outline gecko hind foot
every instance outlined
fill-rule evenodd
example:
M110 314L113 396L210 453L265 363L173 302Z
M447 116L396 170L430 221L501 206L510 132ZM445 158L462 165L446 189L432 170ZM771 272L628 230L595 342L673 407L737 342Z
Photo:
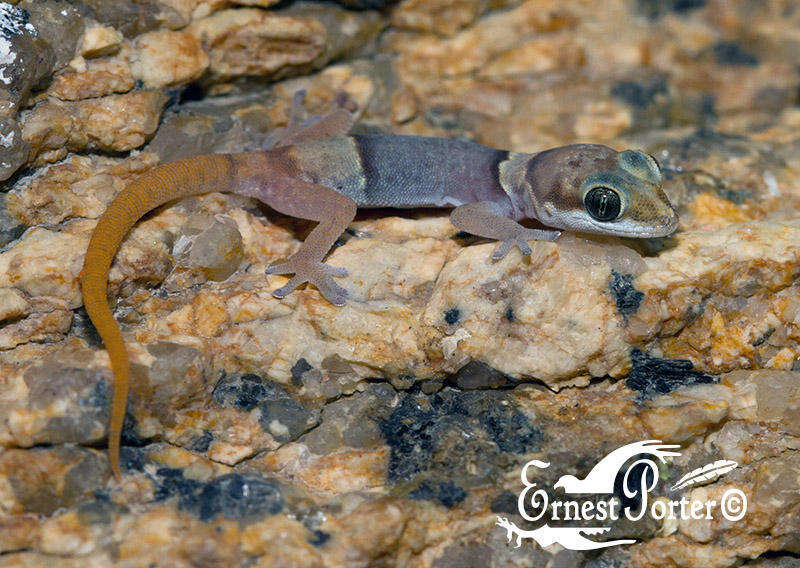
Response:
M285 297L299 286L307 282L313 284L325 299L337 306L345 305L348 295L347 290L335 283L332 277L343 277L348 275L348 270L343 267L331 266L321 262L310 262L290 259L286 262L265 268L265 274L282 274L293 273L294 275L285 285L273 291L272 295L280 300Z

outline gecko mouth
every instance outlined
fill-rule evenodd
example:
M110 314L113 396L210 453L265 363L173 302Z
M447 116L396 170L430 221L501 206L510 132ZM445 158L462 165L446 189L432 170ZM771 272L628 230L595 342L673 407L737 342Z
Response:
M665 215L658 218L657 222L639 226L627 224L622 221L615 223L601 223L591 220L591 232L614 235L615 236L637 238L651 238L668 237L675 233L678 227L678 218L674 216Z

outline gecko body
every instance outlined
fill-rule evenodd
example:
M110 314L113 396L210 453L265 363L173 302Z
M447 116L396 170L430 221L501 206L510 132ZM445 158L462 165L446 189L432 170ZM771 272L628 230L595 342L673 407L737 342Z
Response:
M347 135L354 117L342 108L311 124L302 124L296 116L299 98L296 95L289 127L273 148L243 153L204 155L163 164L135 179L113 200L99 220L88 247L80 280L85 306L108 351L115 378L109 432L109 448L112 471L118 478L120 439L128 392L129 361L122 335L109 307L107 295L108 269L122 241L139 217L158 206L186 196L218 191L236 193L258 199L281 213L319 222L296 252L283 263L266 268L266 274L294 274L286 284L272 292L279 299L308 281L330 302L342 306L348 293L332 279L346 275L346 269L323 264L324 257L361 207L452 207L451 221L460 230L501 241L491 257L501 259L516 245L525 254L531 254L528 239L555 240L563 229L632 237L669 236L677 227L677 216L661 187L661 173L653 157L636 150L616 151L606 146L585 144L564 146L536 154L508 152L461 140L395 135ZM548 228L534 230L518 223L525 219L535 219Z

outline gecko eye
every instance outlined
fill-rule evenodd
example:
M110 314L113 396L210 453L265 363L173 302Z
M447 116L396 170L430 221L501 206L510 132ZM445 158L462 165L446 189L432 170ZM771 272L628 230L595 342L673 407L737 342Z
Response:
M584 204L587 211L593 218L599 221L611 221L616 219L619 215L621 211L621 200L619 194L611 188L602 186L594 188L587 192L584 198Z

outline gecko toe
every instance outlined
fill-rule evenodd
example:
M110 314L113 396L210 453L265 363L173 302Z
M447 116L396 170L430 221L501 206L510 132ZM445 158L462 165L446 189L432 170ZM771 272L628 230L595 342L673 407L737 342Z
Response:
M281 299L285 297L299 286L307 281L307 279L299 275L296 275L289 280L285 285L273 291L272 294L275 298Z
M283 263L277 264L270 266L266 267L265 272L266 275L279 275L283 274L292 273L295 271L293 265L292 267L288 261Z
M337 286L335 290L329 290L323 293L323 295L328 301L334 305L339 306L343 306L347 303L347 299L350 294L344 289Z
M330 276L337 277L344 277L348 276L349 272L347 268L326 265L326 270Z
M317 288L323 297L331 303L337 306L342 306L346 304L346 301L349 295L348 291L335 283L331 277L326 275L313 280L312 282Z
M503 241L494 251L491 257L494 260L499 260L504 258L508 253L514 245L513 241Z
M499 246L495 250L492 255L492 260L499 260L503 258L511 251L513 247L517 246L524 256L528 256L532 254L532 249L526 241L524 237L518 237L520 236L510 238L501 242Z

